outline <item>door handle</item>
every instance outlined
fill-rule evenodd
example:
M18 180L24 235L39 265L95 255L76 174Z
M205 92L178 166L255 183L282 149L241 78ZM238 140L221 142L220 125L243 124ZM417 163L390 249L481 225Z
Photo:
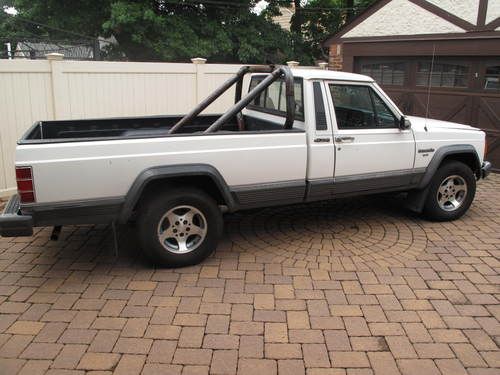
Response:
M328 143L330 142L330 138L326 137L327 138L315 138L314 141L316 143Z
M352 143L355 139L354 137L350 136L345 136L343 137L336 137L335 140L336 142L341 143Z

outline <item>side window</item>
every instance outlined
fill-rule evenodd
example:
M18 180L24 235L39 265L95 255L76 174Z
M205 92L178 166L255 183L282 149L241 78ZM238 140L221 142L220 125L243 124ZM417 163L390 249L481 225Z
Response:
M369 87L365 86L335 85L330 85L330 91L334 105L337 122L339 129L358 129L366 127L370 128L375 125L374 113L369 91Z
M279 80L274 82L264 91L258 96L253 101L249 106L252 109L280 116L286 116L286 93L284 81ZM296 119L304 121L303 92L303 88L302 79L296 79L294 83L294 93L296 105L295 111ZM254 76L251 80L249 88L249 91L256 87L264 78L263 76Z
M280 93L279 110L283 112L286 112L286 92L284 82L281 87L283 88L281 89Z
M304 119L304 113L303 94L303 90L302 81L300 82L295 82L294 85L294 95L296 106L295 110L296 112L296 116L299 118Z
M251 79L249 87L249 91L253 90L262 80L262 78L255 77ZM259 106L261 102L261 96L263 100L263 98L265 93L265 91L259 95L252 101L252 105L257 106Z
M279 109L280 101L280 93L282 86L282 82L276 81L270 85L267 89L267 94L265 97L265 102L264 104L265 108L272 110L277 110Z
M370 89L373 99L375 109L376 117L376 122L377 127L382 127L386 128L391 127L398 127L398 123L397 119L387 106L381 99L374 91Z
M369 86L355 85L343 85L329 84L330 92L334 106L338 129L356 129L379 128L386 128L397 127L397 121L396 117L378 95Z

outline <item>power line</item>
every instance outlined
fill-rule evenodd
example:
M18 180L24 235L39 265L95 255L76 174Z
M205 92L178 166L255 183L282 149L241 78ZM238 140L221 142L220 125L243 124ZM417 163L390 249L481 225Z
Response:
M57 31L58 31L77 36L88 39L96 40L97 38L82 34L67 30L52 26L38 22L27 19L24 18L17 15L16 16L12 16L17 20L34 25L43 27Z
M14 16L17 20L34 25L43 27L57 31L69 34L83 38L93 41L98 41L106 43L111 43L110 41L102 38L89 36L89 35L82 34L52 26L38 22L27 19L24 18L17 15L15 16ZM35 35L34 33L31 34Z
M191 6L198 7L201 5L207 5L221 9L225 9L229 7L248 8L248 4L230 2L218 0L204 0L200 1L194 0L181 0L177 1L173 0L163 0L163 4L167 4L183 6ZM12 15L16 20L38 26L83 38L94 41L98 41L106 43L110 43L110 41L98 37L94 37L68 30L27 19L17 15ZM364 7L306 7L308 6L300 8L301 12L316 12L335 11L358 10L364 9Z

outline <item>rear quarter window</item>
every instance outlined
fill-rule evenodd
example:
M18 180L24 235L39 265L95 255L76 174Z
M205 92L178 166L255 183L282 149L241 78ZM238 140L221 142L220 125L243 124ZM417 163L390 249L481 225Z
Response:
M286 116L286 106L285 83L283 79L274 82L248 105L249 109L280 116ZM304 121L303 87L303 82L302 78L294 78L294 96L296 105L295 114L296 119L300 121ZM260 76L253 76L250 82L249 91L256 87L266 76L264 75Z

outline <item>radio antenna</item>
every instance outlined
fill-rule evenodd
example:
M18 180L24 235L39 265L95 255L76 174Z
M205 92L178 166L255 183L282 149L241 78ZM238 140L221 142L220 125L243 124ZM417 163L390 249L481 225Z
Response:
M429 114L430 97L432 82L432 78L434 65L435 55L435 50L436 48L434 43L433 45L433 51L431 63L430 72L428 82L427 102L426 109L425 123L424 127L425 131L428 131L427 126L427 121Z

